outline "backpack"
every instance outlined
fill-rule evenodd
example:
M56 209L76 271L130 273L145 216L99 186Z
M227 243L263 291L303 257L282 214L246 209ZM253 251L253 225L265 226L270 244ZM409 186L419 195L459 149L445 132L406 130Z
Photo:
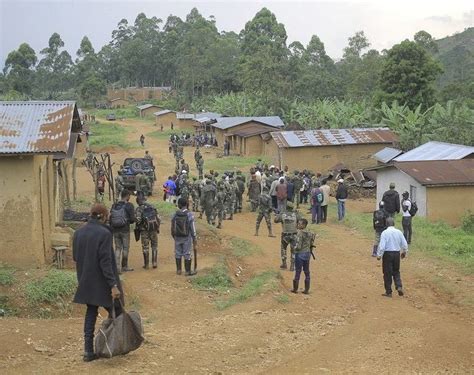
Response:
M119 228L124 226L128 224L128 216L125 208L126 204L114 204L111 209L110 214L110 225L114 228Z
M176 237L188 237L190 233L189 232L189 218L187 212L184 212L180 210L178 210L175 215L175 216L172 221L172 234Z
M153 206L149 205L145 205L143 210L142 219L144 229L150 232L155 231L159 233L160 221L157 215L156 209Z
M418 210L418 208L416 202L411 202L411 206L409 212L409 213L411 216L415 216Z
M317 190L320 192L315 193L312 197L313 201L316 203L322 203L324 199L324 196L321 190L319 189Z
M373 220L374 228L379 230L384 229L385 229L386 225L386 218L385 214L382 210L378 210L374 212L374 216Z

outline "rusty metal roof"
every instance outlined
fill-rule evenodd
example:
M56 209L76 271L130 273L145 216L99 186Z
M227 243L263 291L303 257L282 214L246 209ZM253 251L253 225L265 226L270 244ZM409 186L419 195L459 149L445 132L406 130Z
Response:
M0 154L39 153L62 153L67 154L70 145L71 135L74 119L79 125L80 131L80 122L78 110L74 101L0 101Z
M352 128L350 129L326 129L299 131L291 131L273 132L272 136L279 148L283 148L325 146L350 145L357 144L370 144L385 143L390 144L398 140L397 136L388 128Z
M424 161L402 162L395 162L394 166L398 169L409 175L421 184L427 186L452 185L474 185L474 159L462 159L460 160L440 160Z
M160 106L153 104L145 104L141 105L137 106L137 107L140 111L150 108L154 107L158 108L162 108Z
M394 161L402 162L409 161L438 160L456 160L464 158L474 154L474 147L456 144L434 141L430 141L407 152L406 153L395 158Z

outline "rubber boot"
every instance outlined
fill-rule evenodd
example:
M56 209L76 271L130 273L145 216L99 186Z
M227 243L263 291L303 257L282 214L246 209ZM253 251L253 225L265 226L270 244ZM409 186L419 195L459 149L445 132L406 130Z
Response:
M377 255L378 246L376 245L374 245L373 248L372 257L376 257Z
M286 259L282 259L282 264L280 265L280 269L287 269L287 264Z
M305 294L309 294L310 284L310 280L305 280L305 288L303 292Z
M177 275L181 275L182 271L182 261L180 256L179 260L177 257L176 260L176 269L177 269L176 273Z
M290 271L294 271L295 267L295 263L293 259L291 259L290 264Z
M221 229L222 227L221 222L219 222L216 228Z
M231 213L228 220L233 220L233 213Z
M299 282L295 280L293 280L293 289L290 291L293 293L298 293L298 287Z
M187 260L185 258L185 276L192 276L196 274L196 272L191 270L191 259Z
M257 225L255 232L255 234L253 235L258 236L258 232L259 228Z
M133 268L129 268L128 265L128 256L123 256L122 261L122 271L125 272L133 271L134 270Z
M152 265L155 270L157 267L157 250L152 250Z
M275 237L275 235L273 235L272 230L273 229L269 228L269 235L267 236L271 237Z
M144 267L144 269L148 269L149 267L149 253L143 253L144 263L143 269Z

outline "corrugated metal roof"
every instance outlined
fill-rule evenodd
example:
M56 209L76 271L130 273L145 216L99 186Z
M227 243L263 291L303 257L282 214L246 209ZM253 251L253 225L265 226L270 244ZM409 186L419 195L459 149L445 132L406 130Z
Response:
M79 131L80 129L80 121L78 112L74 101L0 101L0 154L37 153L62 153L66 154L69 148L73 119L79 120Z
M378 161L383 163L387 163L396 157L403 153L403 151L394 148L388 147L386 147L381 150L373 155L373 159L374 158Z
M474 185L474 159L463 159L459 160L438 160L422 161L400 162L395 162L394 166L415 179L421 184L426 186L445 185Z
M283 148L294 147L329 146L340 145L363 144L386 143L392 143L397 141L397 137L389 128L352 128L350 129L326 129L299 131L289 131L273 132L272 136L278 146Z
M116 101L121 100L129 102L129 100L121 98L113 98L115 99L111 99L110 102L112 102Z
M439 160L457 160L462 159L474 153L474 147L456 144L444 143L445 142L430 141L395 158L394 161L402 162L407 161Z
M253 136L268 133L270 133L273 129L268 126L262 125L255 125L251 126L248 126L244 128L240 128L233 132L226 134L230 136L235 135L244 138Z
M152 107L161 108L157 105L151 104L144 104L136 107L141 111L142 110L144 110Z
M214 120L221 117L222 115L218 113L210 112L189 113L187 112L178 112L177 115L177 119L199 119L208 118L207 122L208 120Z
M164 115L170 113L174 113L174 111L170 110L165 109L167 110L162 110L154 113L155 116L159 116Z
M260 123L277 128L284 127L284 123L279 116L261 116L257 117L223 117L218 120L213 126L220 129L225 130L251 121Z

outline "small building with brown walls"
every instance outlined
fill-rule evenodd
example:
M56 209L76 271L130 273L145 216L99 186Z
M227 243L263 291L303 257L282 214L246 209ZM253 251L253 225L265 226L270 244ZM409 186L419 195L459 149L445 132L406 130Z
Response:
M335 165L340 163L352 170L358 170L376 165L376 161L371 157L378 151L397 142L397 136L387 128L355 128L351 129L324 129L316 130L271 132L272 139L264 143L264 155L269 159L271 163L280 168L287 166L292 170L301 170L305 169L323 173Z
M176 115L177 121L175 129L191 132L195 132L199 128L201 127L203 123L207 123L214 122L218 119L222 117L222 115L217 113L209 112L190 113L186 112L178 112Z
M129 105L130 103L127 99L117 98L110 100L110 107L113 108L123 108Z
M171 124L176 125L177 121L176 114L176 112L169 110L162 110L154 113L155 119L155 125L159 127L163 126L164 129L171 129Z
M151 104L145 104L137 106L137 107L139 111L139 116L142 118L150 116L150 117L155 115L154 114L158 111L164 110L163 109L163 108L157 105Z
M110 102L112 99L119 98L125 99L133 102L140 102L152 100L160 100L174 94L172 88L168 86L162 86L160 87L137 87L119 88L115 88L109 87L107 90L107 98Z
M0 261L21 268L35 267L52 262L53 256L52 247L55 235L61 230L55 228L57 223L62 220L63 204L65 197L65 189L70 187L70 178L65 177L65 174L71 176L64 165L67 160L71 161L74 155L76 142L80 141L81 122L75 102L67 101L47 101L13 102L4 101L0 103ZM70 239L68 234L66 244Z
M377 203L381 200L384 192L389 189L390 183L395 183L395 189L401 194L405 191L409 192L411 200L417 203L418 209L417 216L426 217L433 221L443 221L453 225L459 225L462 217L468 210L474 211L474 147L433 141L428 142L397 157L387 165L379 165L370 169L377 172Z
M226 138L231 144L230 152L235 154L244 155L259 155L263 150L263 143L261 135L283 128L284 124L280 117L276 116L261 116L259 117L224 117L217 119L217 121L211 125L212 130L218 142L218 146L222 148ZM251 149L261 150L259 154Z

